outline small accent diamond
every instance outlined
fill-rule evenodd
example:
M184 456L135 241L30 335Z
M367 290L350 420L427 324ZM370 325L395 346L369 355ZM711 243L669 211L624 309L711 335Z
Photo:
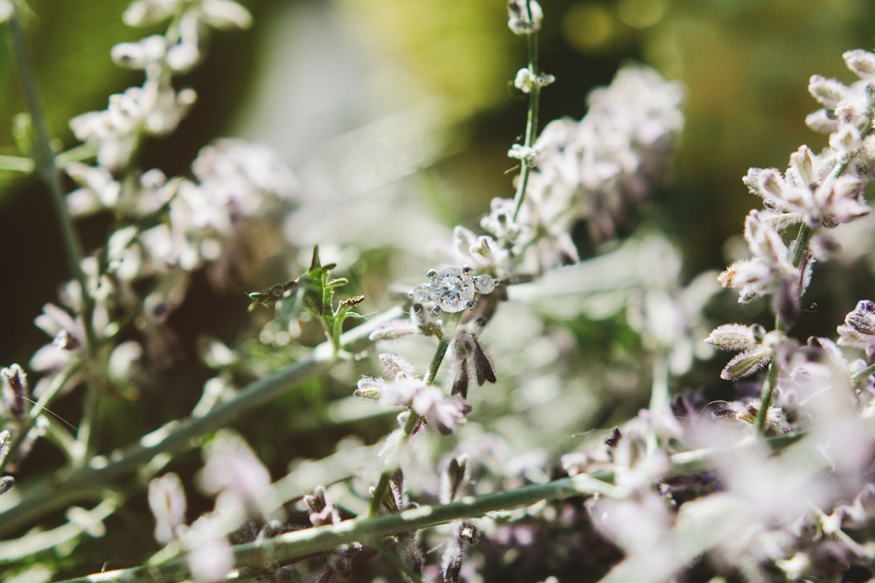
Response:
M494 291L496 285L494 278L488 275L473 276L475 290L477 293L484 294L488 294Z

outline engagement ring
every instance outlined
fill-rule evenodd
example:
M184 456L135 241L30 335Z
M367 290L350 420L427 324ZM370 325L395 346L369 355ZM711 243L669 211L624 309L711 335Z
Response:
M489 294L495 289L496 281L491 275L480 275L472 276L473 269L467 265L461 268L451 267L437 271L433 269L426 274L432 283L417 285L408 295L416 303L435 303L432 313L436 316L443 311L453 313L473 308L476 303L474 299L475 294Z

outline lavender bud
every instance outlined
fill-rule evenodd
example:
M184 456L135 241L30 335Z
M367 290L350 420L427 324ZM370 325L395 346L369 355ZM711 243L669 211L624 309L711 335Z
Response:
M610 448L615 448L618 444L622 437L622 435L618 427L614 427L611 433L610 437L606 438L604 443Z
M475 370L476 372L478 385L482 386L487 381L491 383L495 383L497 379L496 379L490 360L483 350L480 344L475 339L474 343L475 349L474 356Z
M848 94L848 88L841 83L835 80L822 77L818 75L813 75L810 79L808 88L811 95L818 101L828 108L835 108L838 104Z
M451 460L447 469L441 477L441 493L440 498L442 503L446 504L452 502L456 497L465 481L467 465L467 456L463 455Z
M403 497L403 471L399 468L395 473L390 481L383 503L384 507L391 513L395 513L399 512L405 508Z
M508 5L508 12L509 16L508 25L513 33L519 35L530 34L540 29L543 17L543 12L541 7L536 0L509 0Z
M454 381L451 392L451 395L459 394L463 399L467 399L469 380L467 360L463 360L460 364L460 371L458 376Z
M844 52L843 57L848 68L853 72L862 78L875 74L875 54L860 49Z
M441 571L445 582L455 582L459 581L459 577L462 565L463 555L462 549L458 540L454 537L449 540L441 560Z
M7 493L10 489L14 486L15 482L14 478L11 476L4 476L0 478L0 495Z
M28 399L28 387L26 375L21 367L17 364L12 364L11 366L0 370L0 375L3 379L3 397L8 408L14 416L19 417L23 416L25 412L25 404Z
M168 473L161 477L152 480L149 485L148 496L148 502L151 510L156 520L156 524L154 532L155 539L162 544L167 544L178 536L179 527L185 523L185 517L187 506L185 493L180 478L174 473Z
M55 337L52 341L53 345L60 350L72 351L80 347L81 343L65 329L62 329Z
M724 324L713 330L704 341L722 350L730 350L735 351L745 349L757 344L757 340L754 327L737 324Z
M319 526L337 524L340 520L339 512L331 503L326 491L322 486L317 486L312 495L305 495L303 499L311 511L309 517L310 521L313 526Z
M771 360L772 354L770 349L762 347L740 353L733 358L726 366L721 373L721 377L725 380L735 380L752 374L763 367Z

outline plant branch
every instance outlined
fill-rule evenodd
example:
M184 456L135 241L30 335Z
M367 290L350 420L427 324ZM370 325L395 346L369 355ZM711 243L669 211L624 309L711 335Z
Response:
M245 411L264 404L286 391L308 379L334 366L332 345L324 342L315 349L310 357L272 375L254 382L244 389L233 399L214 409L202 417L176 420L141 438L138 444L120 453L113 455L111 461L100 458L105 464L94 463L71 471L59 479L47 480L28 488L22 488L23 498L17 505L0 514L0 536L6 535L30 524L48 513L81 499L93 498L97 486L135 473L139 466L149 463L157 454L177 452L196 446L201 435L226 425ZM367 324L354 328L342 336L343 344L348 345L366 337L373 327L385 321L399 317L404 312L397 306L370 320Z
M383 537L448 523L454 520L484 516L489 513L527 506L546 499L562 499L575 496L598 494L613 497L622 494L617 487L594 476L582 474L541 485L529 486L510 491L474 497L467 497L447 505L426 506L393 514L353 519L338 524L290 532L273 538L232 547L236 566L240 568L291 560L329 551L337 546L358 541L369 541ZM168 583L186 578L189 574L185 559L180 557L161 564L104 572L59 583L141 582L146 583Z
M411 409L408 418L403 427L401 435L387 458L383 471L369 503L368 512L369 517L378 515L391 478L400 464L401 453L421 420L420 416ZM443 331L424 380L429 384L433 384L448 349L451 336L460 322L462 313L452 314L447 320L447 326Z

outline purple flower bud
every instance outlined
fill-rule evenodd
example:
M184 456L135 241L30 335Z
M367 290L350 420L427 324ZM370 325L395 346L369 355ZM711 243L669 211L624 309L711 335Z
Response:
M3 379L3 398L10 412L16 417L22 417L25 413L25 409L26 403L29 399L29 393L26 375L22 369L18 364L12 364L11 366L0 370L0 375Z
M0 478L0 495L7 493L10 489L14 486L15 482L14 478L11 476L4 476Z

